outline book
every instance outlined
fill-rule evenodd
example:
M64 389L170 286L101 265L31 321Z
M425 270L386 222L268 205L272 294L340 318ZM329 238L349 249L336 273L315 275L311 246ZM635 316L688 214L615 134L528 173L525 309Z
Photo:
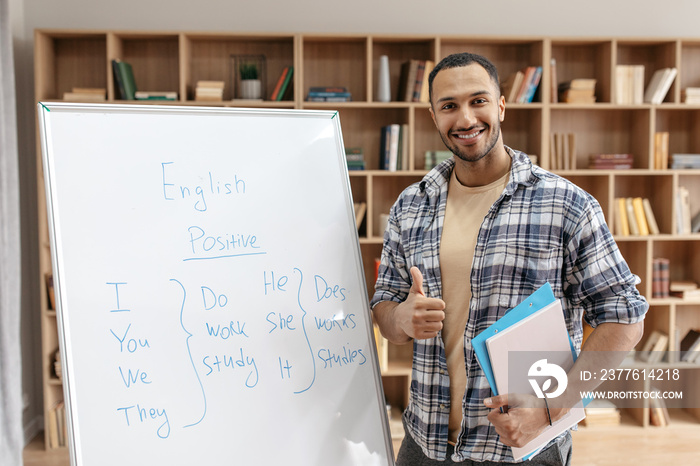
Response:
M292 86L289 84L293 82L294 66L290 66L286 68L287 71L284 76L284 79L281 83L278 91L271 100L280 101L284 100L287 93L291 92Z
M676 153L671 156L671 169L700 169L700 154L680 153Z
M284 67L276 83L270 98L271 101L276 101L278 96L280 92L281 87L285 80L288 73L289 73L289 68L291 67Z
M411 101L416 102L420 101L422 86L424 78L426 61L422 60L419 60L415 79L413 83L413 91Z
M629 225L630 233L632 236L636 236L640 235L640 231L639 226L637 222L637 218L634 209L633 202L633 198L625 198L625 206L627 213L627 217Z
M610 400L594 399L584 408L586 416L581 423L586 426L619 425L620 423L621 417L619 409Z
M448 159L453 155L451 151L447 150L436 150L434 151L426 151L425 155L424 166L424 170L430 170L439 164Z
M102 88L81 88L75 87L69 92L64 92L63 97L64 101L102 102L106 101L106 89Z
M615 69L615 103L622 105L633 105L642 104L644 99L644 65L617 65Z
M197 82L195 90L195 101L208 101L215 102L222 101L224 92L225 84L223 81L201 80Z
M643 201L641 197L636 197L632 199L632 203L637 225L639 230L639 234L643 236L649 236L649 229L644 208Z
M689 190L684 186L678 186L677 205L677 234L691 234L692 230L690 212L690 197Z
M654 169L659 170L663 170L668 168L669 152L669 137L670 133L666 131L656 132L654 136Z
M595 88L597 80L592 78L577 78L561 83L557 88L559 95L561 101L567 103L596 103Z
M424 79L423 80L420 95L419 102L428 103L430 98L429 93L429 75L433 70L435 66L435 62L431 60L426 60L425 63Z
M120 98L123 100L135 100L135 94L137 90L132 67L130 64L119 59L112 60L115 81L117 82L120 93Z
M367 207L366 202L355 202L354 207L356 226L358 231L363 221L366 213Z
M53 273L45 273L45 282L47 291L48 303L50 310L56 310L55 294L53 277Z
M360 147L354 147L352 148L345 148L346 161L348 170L364 170L365 168L364 150Z
M658 330L654 330L647 339L639 355L639 359L648 363L656 363L661 361L668 346L668 335Z
M657 224L655 216L652 209L651 204L648 198L644 198L642 202L643 202L643 206L644 212L648 226L649 234L656 235L661 234Z
M555 58L551 58L550 63L550 74L551 72L550 81L550 87L551 85L550 92L551 96L550 97L552 103L558 103L558 88L556 60Z
M576 138L574 133L552 133L550 136L550 169L555 170L572 170L577 168Z
M652 104L661 104L669 90L677 74L677 70L674 66L673 68L663 68L655 71L645 91L643 101Z
M593 154L589 156L589 164L588 168L593 169L628 169L633 168L634 162L634 155L621 153L619 154Z
M690 329L683 338L680 343L680 349L681 355L680 360L684 362L696 362L700 357L700 332L694 329Z
M524 73L521 71L516 71L515 73L511 74L507 80L502 84L501 89L501 93L505 98L506 102L510 103L514 103L522 85L524 78Z
M415 83L419 64L419 60L412 59L402 64L397 97L397 101L411 102L413 99L413 94L415 87Z
M169 91L136 91L135 94L135 100L177 100L178 96L177 92Z
M670 259L657 257L652 260L652 298L665 298L669 297L670 279Z
M616 198L615 207L615 217L620 220L615 224L619 224L619 229L615 230L617 234L623 236L630 236L629 223L627 216L626 202L624 198L620 198Z

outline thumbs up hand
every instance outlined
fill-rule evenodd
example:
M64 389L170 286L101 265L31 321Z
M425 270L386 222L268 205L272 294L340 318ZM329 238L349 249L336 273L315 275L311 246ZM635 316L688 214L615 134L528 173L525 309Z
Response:
M445 304L443 300L436 298L430 298L426 297L423 289L423 276L419 269L415 266L410 269L410 273L412 278L412 284L407 299L395 308L395 314L400 328L410 337L416 339L426 339L436 337L443 326Z

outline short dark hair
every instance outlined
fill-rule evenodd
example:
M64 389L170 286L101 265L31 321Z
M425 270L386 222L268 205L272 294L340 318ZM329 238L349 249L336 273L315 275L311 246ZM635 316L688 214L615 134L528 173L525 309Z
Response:
M432 104L433 86L433 82L435 77L441 70L445 69L463 67L475 63L479 65L486 70L500 94L500 83L496 66L486 58L480 55L467 52L452 54L442 59L433 69L429 76L429 95L430 101Z

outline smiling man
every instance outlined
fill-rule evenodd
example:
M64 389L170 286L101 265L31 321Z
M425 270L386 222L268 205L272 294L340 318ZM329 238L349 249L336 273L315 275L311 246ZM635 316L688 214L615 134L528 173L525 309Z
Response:
M533 165L527 155L504 145L500 124L505 120L505 99L500 93L497 69L486 58L465 52L446 57L434 69L429 78L432 117L443 142L455 154L401 194L391 210L372 305L374 314L384 336L395 344L413 343L413 368L409 402L403 417L406 435L398 454L398 466L450 464L499 464L515 462L509 447L524 445L576 404L576 383L570 383L561 404L547 407L544 403L525 406L509 405L507 394L494 397L472 349L470 340L548 281L563 306L567 328L582 362L588 350L626 353L639 341L648 304L635 288L638 278L630 272L612 237L596 199L564 179ZM529 461L530 465L570 465L572 439L567 431ZM595 328L582 350L582 317Z

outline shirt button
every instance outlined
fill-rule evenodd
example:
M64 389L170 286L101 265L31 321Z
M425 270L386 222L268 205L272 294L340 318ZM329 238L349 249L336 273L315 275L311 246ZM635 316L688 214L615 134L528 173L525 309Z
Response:
M444 410L445 408L445 404L440 404L440 409Z

